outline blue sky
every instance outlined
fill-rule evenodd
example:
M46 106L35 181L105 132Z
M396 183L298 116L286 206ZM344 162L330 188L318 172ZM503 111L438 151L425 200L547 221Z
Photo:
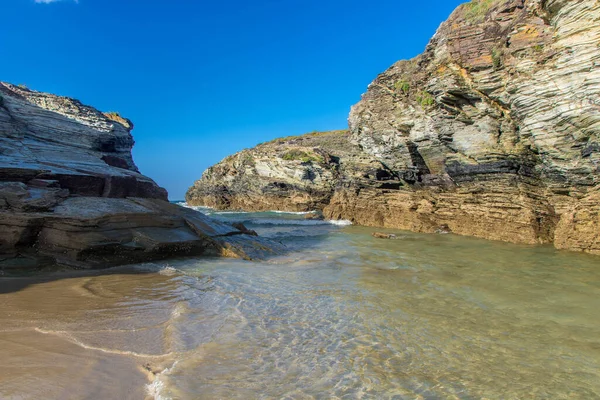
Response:
M421 52L439 25L462 0L399 1L395 0L267 0L261 1L143 0L0 0L3 19L0 29L0 80L75 98L104 111L117 111L134 121L134 158L141 171L169 190L171 199L181 199L187 189L208 166L237 151L274 138L313 131L346 128L349 107L358 101L370 82L397 60L413 57Z

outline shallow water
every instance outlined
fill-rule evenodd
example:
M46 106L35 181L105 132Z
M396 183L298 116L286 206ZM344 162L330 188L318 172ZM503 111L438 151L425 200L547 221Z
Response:
M62 398L285 399L449 399L600 399L600 258L539 247L519 246L448 235L399 234L397 241L371 238L372 229L323 223L304 224L303 215L217 213L218 218L245 221L248 227L288 244L291 253L260 263L223 259L189 259L138 265L100 273L60 272L33 278L3 278L0 288L0 398Z

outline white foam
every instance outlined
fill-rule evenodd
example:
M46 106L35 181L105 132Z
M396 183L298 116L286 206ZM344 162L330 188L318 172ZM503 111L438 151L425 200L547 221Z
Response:
M120 355L131 356L142 358L153 358L157 359L169 357L173 354L172 352L165 354L156 355L139 353L131 351L126 350L110 349L88 345L77 339L74 335L69 332L65 331L55 331L47 330L37 327L33 329L39 333L48 335L52 335L60 337L82 348L89 350L98 351L103 353Z
M260 213L260 212L236 211L219 211L213 208L206 206L193 206L189 205L185 202L179 202L174 204L188 208L193 209L197 211L202 211L209 212L217 214L241 214L256 213ZM298 212L288 211L274 210L270 210L265 212L280 214L301 215L311 214L315 211L306 211Z
M271 210L267 212L269 212L278 214L282 214L299 215L303 215L315 213L313 212L315 211L299 212L282 211L276 210Z
M170 266L167 264L168 265L159 270L159 274L161 275L170 276L177 274L179 272L175 268Z
M348 220L328 220L327 222L334 225L341 226L348 226L352 225L352 222Z
M279 219L258 218L254 219L245 219L239 220L227 219L227 222L235 222L250 223L262 225L324 225L329 224L339 226L347 226L352 225L352 222L348 220L311 220L289 219ZM208 212L212 215L229 215L260 214L261 212L227 211L216 211L215 209L205 206L191 206L184 202L177 203L177 205L203 212ZM273 210L263 212L266 213L297 215L305 215L314 213L315 211L297 212Z
M153 382L147 385L146 386L146 390L149 396L154 399L157 400L170 400L170 398L161 395L161 393L164 389L165 385L160 379L156 378L155 378Z
M232 222L240 222L244 224L265 225L270 225L283 226L287 225L298 226L317 226L330 225L345 226L353 224L349 221L343 220L315 220L293 219L280 219L258 218L254 218L252 219L228 219L223 221Z
M189 205L185 202L179 202L174 204L179 205L179 206L192 209L198 211L212 211L215 209L205 206L193 206Z
M163 395L162 393L166 387L165 383L161 378L161 377L169 374L176 365L177 365L178 361L175 361L170 367L165 369L161 372L157 374L154 379L150 384L146 385L146 390L149 396L156 400L170 400L173 398Z
M223 215L232 214L250 214L250 212L240 211L216 211L212 209L209 210L211 210L211 214Z
M171 266L167 263L163 264L164 263L152 262L146 262L148 263L136 264L134 266L135 269L142 272L149 272L158 273L162 275L169 276L181 274L182 272Z
M205 213L216 214L247 214L250 212L238 211L218 211L213 208L206 206L191 206L184 202L179 202L181 203L174 203L177 205L197 211Z

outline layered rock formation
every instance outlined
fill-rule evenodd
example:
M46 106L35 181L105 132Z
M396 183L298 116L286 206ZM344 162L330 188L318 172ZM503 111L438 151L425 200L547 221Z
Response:
M440 27L422 55L408 61L400 61L376 78L358 104L352 107L349 119L350 141L361 149L348 161L366 173L343 174L332 181L335 186L327 199L322 198L313 206L322 207L327 217L350 219L359 224L432 232L443 227L459 234L522 243L554 243L556 247L600 254L600 189L599 182L600 138L600 3L595 0L475 0L461 6ZM230 167L235 156L210 169L188 193L188 200L211 203L199 193L238 193L235 176L240 170ZM323 151L336 158L336 148L317 147L314 152ZM374 177L364 165L370 160L372 166L380 165ZM301 185L295 185L293 194L298 198L304 196ZM220 181L220 176L226 179L225 190L210 183ZM299 163L296 172L288 171L287 176L299 175L305 166ZM275 186L282 178L278 175L271 177ZM229 202L230 207L240 207L242 202ZM306 181L307 193L315 187ZM269 177L256 170L261 179Z
M328 205L340 180L351 173L352 166L368 162L371 158L350 142L348 131L335 131L331 132L315 132L307 135L278 139L240 152L225 159L220 163L206 170L200 180L187 191L186 200L190 205L204 205L219 209L241 209L251 211L284 210L291 211L309 211L323 208Z
M8 268L37 268L57 263L78 267L101 267L173 256L205 254L250 258L267 254L273 244L262 239L243 234L240 230L213 220L197 212L167 203L167 192L149 178L140 174L132 159L131 150L134 142L131 135L132 123L115 113L104 114L73 99L38 92L0 82L0 270Z

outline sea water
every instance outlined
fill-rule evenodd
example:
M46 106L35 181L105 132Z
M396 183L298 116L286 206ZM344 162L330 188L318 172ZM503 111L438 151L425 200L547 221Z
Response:
M429 235L383 230L398 235L394 241L372 238L373 229L352 226L347 223L307 220L303 214L218 212L203 210L224 221L242 222L250 229L287 245L288 253L260 262L218 258L191 258L142 264L95 272L56 272L28 278L1 278L0 291L0 399L77 398L244 399L600 399L600 257L564 252L545 246L521 246L450 235Z

